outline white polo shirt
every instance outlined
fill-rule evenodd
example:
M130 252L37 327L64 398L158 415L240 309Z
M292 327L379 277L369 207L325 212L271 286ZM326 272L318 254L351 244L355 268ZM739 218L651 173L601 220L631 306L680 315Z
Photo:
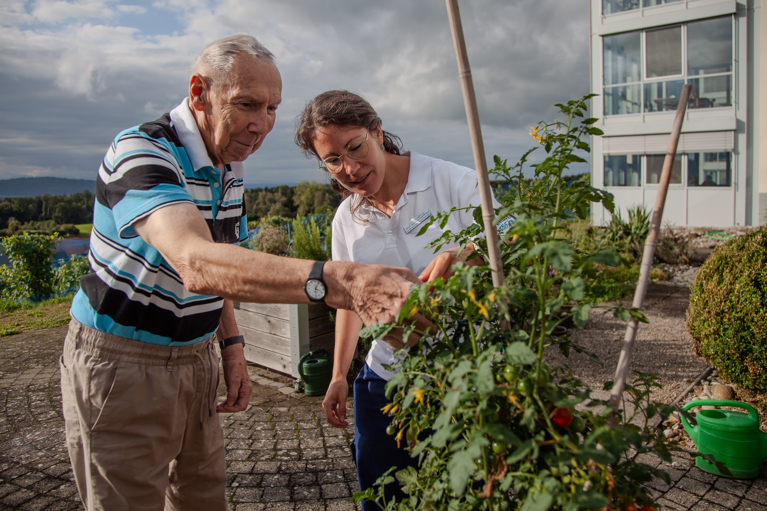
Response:
M434 249L423 248L430 242L440 237L445 229L457 234L474 222L472 214L465 211L457 211L451 214L444 230L435 221L422 236L416 236L426 220L441 211L447 211L454 207L480 206L481 202L475 170L411 152L408 182L391 218L371 206L363 205L357 210L357 216L368 222L352 218L351 208L353 197L349 197L339 206L332 223L332 257L334 261L350 261L367 264L378 264L409 268L418 276L436 256ZM395 375L383 367L395 363L394 350L387 342L375 340L365 360L375 373L387 381ZM443 246L442 251L458 245L450 244ZM494 199L494 207L500 207Z

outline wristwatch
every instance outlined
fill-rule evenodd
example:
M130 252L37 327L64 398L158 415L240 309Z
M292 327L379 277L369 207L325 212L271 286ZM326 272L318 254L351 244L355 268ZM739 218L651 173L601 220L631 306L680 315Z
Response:
M327 287L322 277L323 275L323 268L326 261L318 261L313 264L312 269L306 282L304 288L309 299L313 302L324 302L327 291Z

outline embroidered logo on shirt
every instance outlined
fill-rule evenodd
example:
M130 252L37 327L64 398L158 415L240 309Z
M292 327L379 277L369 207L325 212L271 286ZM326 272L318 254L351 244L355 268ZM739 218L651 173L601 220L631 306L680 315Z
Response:
M427 210L420 214L409 222L404 228L405 232L409 234L418 226L430 218L432 215L431 211L427 209Z

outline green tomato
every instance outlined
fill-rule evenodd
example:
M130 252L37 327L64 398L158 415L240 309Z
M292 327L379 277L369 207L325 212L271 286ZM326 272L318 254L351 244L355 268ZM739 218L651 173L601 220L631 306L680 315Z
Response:
M573 430L578 433L584 432L585 428L585 422L581 417L575 416L574 415L571 425L572 430Z
M392 424L388 425L386 429L386 433L389 435L395 435L396 433L396 429Z
M507 449L507 447L505 443L496 441L493 441L491 445L492 451L496 454L500 454L504 453Z
M519 372L519 366L507 365L503 371L503 376L505 380L509 383L513 384L517 380Z
M524 378L517 381L517 389L521 394L525 396L529 396L533 389L533 384L528 378Z

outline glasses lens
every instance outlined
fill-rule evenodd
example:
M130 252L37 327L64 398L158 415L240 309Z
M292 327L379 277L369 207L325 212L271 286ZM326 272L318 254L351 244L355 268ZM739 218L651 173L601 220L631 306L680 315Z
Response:
M321 167L328 171L333 173L337 173L342 167L342 162L341 158L335 157L323 161L321 164Z
M368 151L368 147L366 139L359 142L355 142L349 149L347 154L350 158L355 160L359 160L363 158L367 155Z

